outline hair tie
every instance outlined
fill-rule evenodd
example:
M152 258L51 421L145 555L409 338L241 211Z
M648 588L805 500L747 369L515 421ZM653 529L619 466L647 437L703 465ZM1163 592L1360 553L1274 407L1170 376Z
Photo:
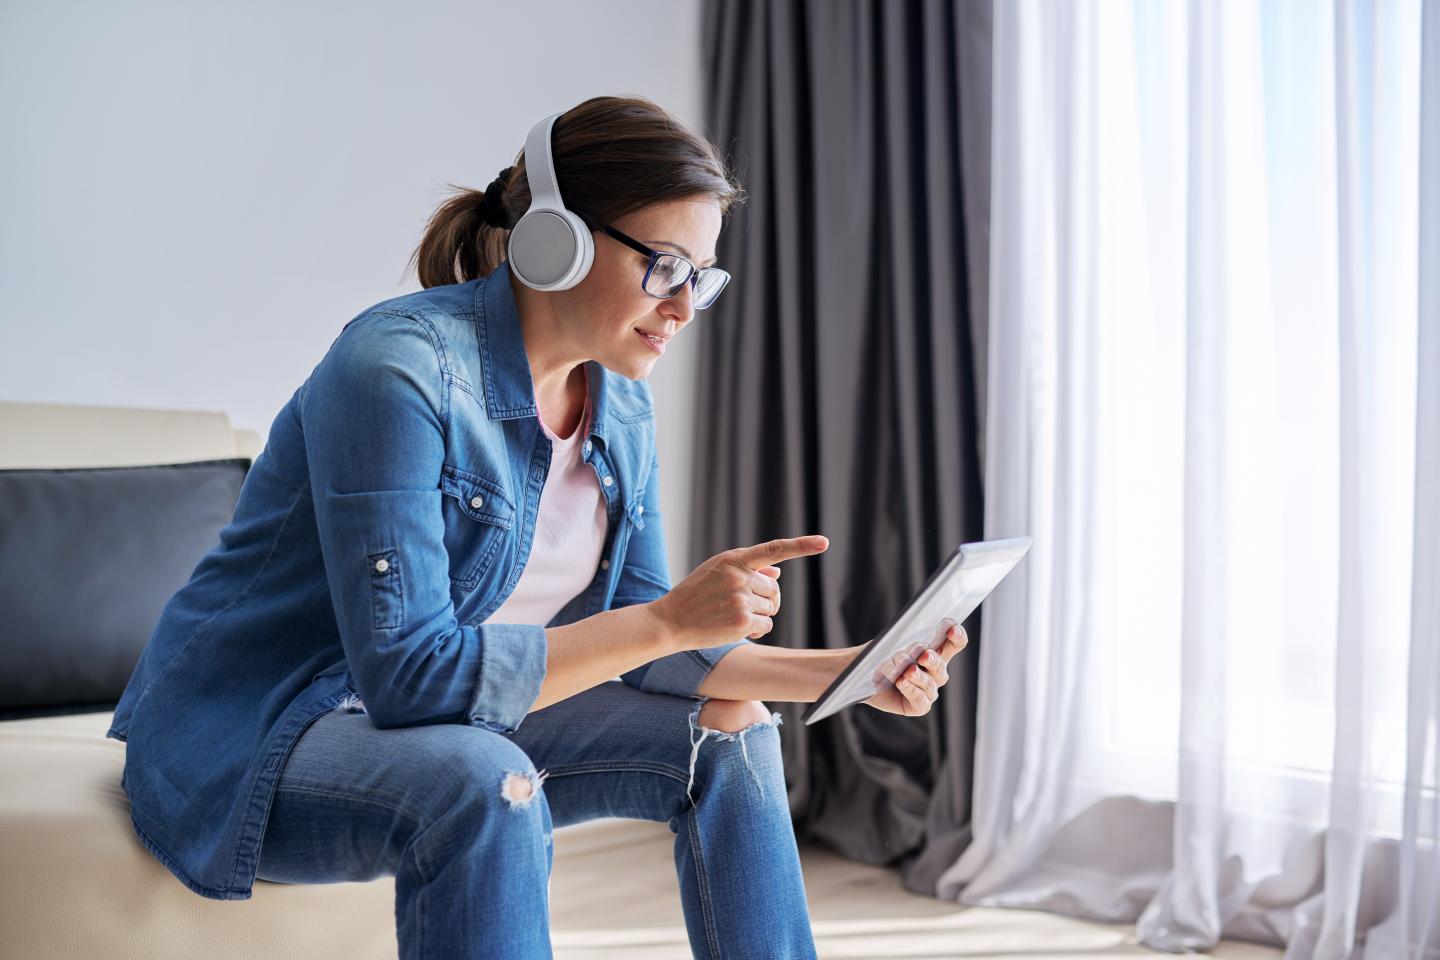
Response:
M509 179L513 170L513 166L502 169L495 179L486 188L478 212L483 221L489 225L508 230L514 225L503 205L503 196Z

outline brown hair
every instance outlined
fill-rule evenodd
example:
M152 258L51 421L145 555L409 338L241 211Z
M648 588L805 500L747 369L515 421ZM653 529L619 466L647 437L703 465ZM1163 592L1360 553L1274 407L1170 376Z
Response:
M719 204L722 215L744 199L744 192L712 144L683 125L663 108L641 97L592 97L559 116L552 127L552 158L565 205L602 225L651 203L682 199L712 199ZM508 231L485 222L480 213L485 191L460 188L433 213L411 261L423 287L463 282L490 274L506 257ZM509 219L516 220L530 207L530 193L523 148L505 185L502 204Z

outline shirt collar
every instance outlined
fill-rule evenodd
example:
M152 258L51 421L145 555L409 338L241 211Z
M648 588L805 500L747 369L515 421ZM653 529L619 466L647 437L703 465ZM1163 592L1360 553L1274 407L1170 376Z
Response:
M538 417L533 380L525 348L518 310L510 282L511 273L507 260L503 262L480 282L476 292L476 311L486 412L490 420ZM597 361L585 361L589 400L592 410L589 436L605 443L607 401L605 372Z

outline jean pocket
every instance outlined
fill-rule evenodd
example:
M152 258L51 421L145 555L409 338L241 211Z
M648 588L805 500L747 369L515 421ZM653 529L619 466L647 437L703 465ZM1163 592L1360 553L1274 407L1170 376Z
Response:
M404 616L404 604L402 578L400 564L395 550L387 550L367 556L370 573L373 625L375 629L384 630L397 629L403 626Z
M441 484L445 545L449 556L451 581L465 590L474 589L489 570L511 536L514 525L515 509L505 489L496 482L447 466L442 474Z

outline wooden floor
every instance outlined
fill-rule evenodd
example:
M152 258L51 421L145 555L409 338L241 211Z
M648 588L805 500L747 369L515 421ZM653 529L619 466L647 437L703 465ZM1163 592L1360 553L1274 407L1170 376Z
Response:
M801 850L815 938L821 958L1021 958L1025 960L1100 959L1113 957L1164 956L1136 944L1132 925L1114 926L1087 923L1037 912L961 907L904 891L895 871L851 863L819 846ZM664 824L611 820L570 827L555 832L556 852L551 891L553 944L559 960L657 960L690 957L679 901L672 856L673 835ZM1281 951L1249 944L1225 942L1210 955L1225 960L1268 960L1281 957Z

